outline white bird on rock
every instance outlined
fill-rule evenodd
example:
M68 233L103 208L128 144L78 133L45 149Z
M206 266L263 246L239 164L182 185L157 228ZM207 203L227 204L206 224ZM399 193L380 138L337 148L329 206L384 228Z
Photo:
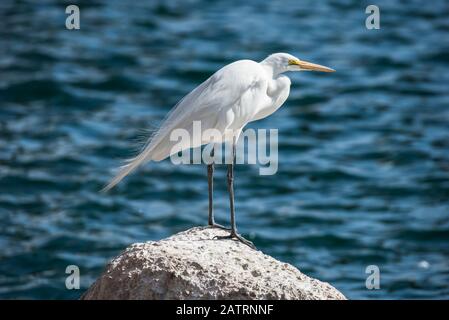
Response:
M334 72L331 68L301 60L287 53L275 53L260 62L249 60L239 60L223 67L178 102L140 153L122 166L117 174L104 189L106 191L118 184L121 180L139 166L150 161L160 161L181 150L172 148L178 143L170 139L171 132L176 129L184 129L192 134L194 121L200 121L202 130L215 129L224 135L227 130L233 132L232 141L223 141L232 143L232 162L228 166L227 180L230 199L231 227L229 236L220 238L236 239L254 248L253 244L238 234L235 221L233 181L234 181L235 144L243 128L250 122L264 118L275 112L286 100L289 96L291 81L284 73L290 71L311 71ZM213 207L213 176L214 168L213 163L207 165L209 193L209 226L224 228L214 222ZM195 144L187 144L180 149L194 148L213 142L201 139Z

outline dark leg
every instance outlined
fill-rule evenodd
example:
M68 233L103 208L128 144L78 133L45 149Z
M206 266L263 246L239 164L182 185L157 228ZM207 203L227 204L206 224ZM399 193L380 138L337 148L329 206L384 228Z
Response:
M219 237L215 237L218 239L225 239L234 238L247 245L254 249L257 249L252 242L243 238L242 236L237 233L236 223L235 219L234 196L234 172L235 152L236 150L235 139L232 146L232 160L231 164L228 164L227 180L228 186L228 190L230 199L231 225L231 232L229 236Z
M212 163L207 165L208 182L208 186L209 206L209 210L208 225L211 227L215 227L223 229L230 230L229 229L221 225L215 223L214 219L213 206L213 184L214 164ZM213 158L214 154L214 150L212 150L211 155Z
M207 165L208 181L208 186L209 206L209 212L208 225L213 227L214 223L213 206L213 177L214 169L214 165L213 163Z

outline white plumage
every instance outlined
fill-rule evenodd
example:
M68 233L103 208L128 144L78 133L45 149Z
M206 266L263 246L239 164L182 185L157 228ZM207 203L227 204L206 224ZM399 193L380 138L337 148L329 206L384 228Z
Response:
M288 97L291 83L289 78L281 73L288 71L314 70L328 72L335 71L326 67L302 61L291 55L284 53L278 53L269 56L260 63L250 60L241 60L227 65L218 71L178 102L162 123L158 131L151 137L142 151L135 157L126 161L117 174L103 190L109 190L135 169L148 161L159 161L169 157L176 142L169 140L170 134L174 129L185 129L192 135L193 121L201 121L201 130L216 129L223 134L227 130L232 130L237 138L244 126L249 122L261 119L275 112L285 101ZM186 144L183 148L198 147L199 145ZM211 142L199 139L201 145Z

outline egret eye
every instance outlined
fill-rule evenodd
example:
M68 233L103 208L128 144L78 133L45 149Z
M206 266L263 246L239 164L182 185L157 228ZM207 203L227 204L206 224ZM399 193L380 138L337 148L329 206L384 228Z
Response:
M298 65L298 60L293 59L289 59L288 61L288 65Z

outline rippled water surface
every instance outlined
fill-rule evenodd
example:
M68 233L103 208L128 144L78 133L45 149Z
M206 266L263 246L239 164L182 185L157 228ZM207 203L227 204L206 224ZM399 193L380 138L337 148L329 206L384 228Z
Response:
M100 274L107 261L133 242L159 239L207 221L207 183L204 165L176 166L167 161L145 166L107 195L98 193L122 159L134 154L143 130L153 128L179 99L223 65L241 58L260 60L272 52L284 51L337 69L335 74L302 73L290 75L293 83L290 98L278 112L251 127L279 129L279 170L275 176L258 176L258 166L236 166L236 207L239 230L263 251L339 288L348 298L449 298L449 287L449 26L447 1L376 1L381 10L381 30L365 29L365 8L369 3L357 1L169 1L73 1L81 8L81 30L65 30L65 6L56 1L2 1L0 8L0 298L77 298L82 292L65 290L65 266L73 264L80 266L83 291ZM220 223L228 223L228 200L225 184L225 167L216 168L216 212ZM365 289L365 267L376 264L381 270L381 290Z

